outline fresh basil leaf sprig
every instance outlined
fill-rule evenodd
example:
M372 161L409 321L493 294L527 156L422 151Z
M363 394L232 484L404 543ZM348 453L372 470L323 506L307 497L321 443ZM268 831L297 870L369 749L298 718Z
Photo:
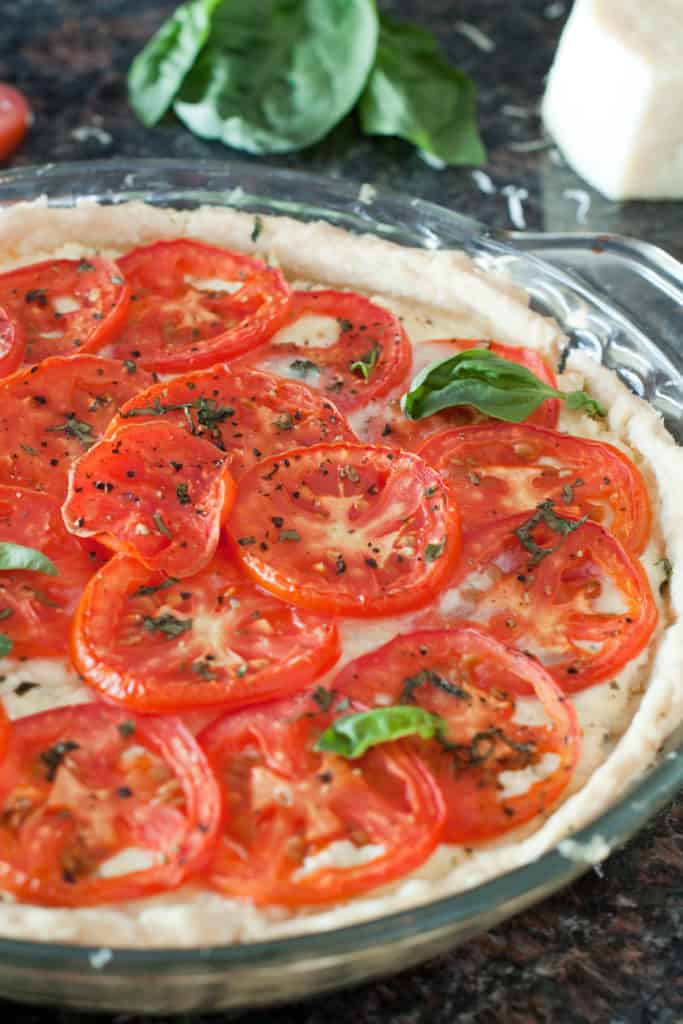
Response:
M371 747L408 736L415 735L425 739L431 739L443 733L446 727L444 720L418 706L410 705L395 705L347 715L339 718L319 736L315 749L336 754L351 759L359 758Z
M224 0L215 11L207 44L183 83L173 107L177 115L195 134L256 154L277 153L301 149L323 138L353 107L363 89L374 60L378 28L376 9L372 0L250 0L246 3Z
M58 570L54 563L40 551L32 548L10 542L0 542L0 570L27 570L41 572L48 575L58 575Z
M190 0L177 8L173 15L165 21L140 54L134 60L129 71L128 80L129 97L134 110L142 122L149 126L157 123L170 106L185 77L192 67L209 35L212 15L220 0Z
M523 422L548 398L562 399L570 409L583 411L592 417L605 416L607 412L602 405L583 391L561 392L542 381L526 367L496 355L486 349L472 348L425 368L413 381L410 391L404 396L403 405L406 416L414 420L423 419L444 409L463 405L472 406L489 416L511 422Z
M326 136L358 102L362 129L369 134L396 135L414 143L425 152L449 164L481 164L486 159L474 118L474 85L465 75L448 65L430 33L380 17L374 0L215 0L188 0L165 22L134 61L127 76L130 104L146 125L154 125L172 105L177 115L193 133L258 155L299 150Z
M0 571L8 571L25 570L42 572L48 575L58 575L58 570L54 563L46 556L37 550L26 546L9 542L0 542ZM12 651L12 639L6 633L0 633L0 657L4 657ZM8 608L3 618L7 617L11 613Z
M486 162L486 153L477 130L474 85L467 75L447 63L433 35L417 26L399 24L383 15L380 20L380 33L375 64L359 104L361 126L365 133L400 137L412 143L420 150L450 165L480 166Z

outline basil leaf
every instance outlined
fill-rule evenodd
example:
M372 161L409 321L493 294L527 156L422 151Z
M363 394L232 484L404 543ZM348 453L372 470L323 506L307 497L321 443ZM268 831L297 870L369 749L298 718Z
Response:
M50 575L58 575L58 570L54 563L46 556L39 551L32 548L10 542L0 542L0 570L27 570L40 572Z
M368 134L398 136L414 144L421 150L450 165L483 165L486 161L486 152L478 134L475 106L475 86L469 78L446 61L434 37L428 32L415 26L399 24L382 15L375 65L359 105L362 130Z
M606 416L606 410L595 400L582 391L564 393L546 384L524 366L496 355L485 349L472 348L425 368L414 380L410 390L404 397L403 405L406 416L414 420L425 418L446 408L462 405L473 406L488 416L511 422L523 422L548 398L564 399L570 409L583 409L590 416Z
M12 641L8 635L0 632L0 657L4 657L10 653L13 646Z
M185 77L192 67L209 35L212 15L220 0L191 0L181 6L166 20L133 62L128 73L127 83L129 100L135 112L143 123L149 126L156 124L170 106Z
M396 740L409 735L417 735L424 739L430 739L442 733L445 728L445 722L438 716L432 714L417 706L396 705L353 714L339 718L326 730L320 735L315 750L334 753L347 758L354 759L360 757L371 747Z
M374 60L379 27L374 0L252 0L248 3L223 2L213 16L208 42L184 82L173 109L193 133L256 154L287 152L304 148L325 136L354 106L365 84Z

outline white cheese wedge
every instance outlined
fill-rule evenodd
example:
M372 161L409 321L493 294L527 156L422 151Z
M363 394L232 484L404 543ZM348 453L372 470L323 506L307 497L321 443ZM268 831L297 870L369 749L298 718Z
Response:
M683 0L577 0L563 33L549 78L542 108L544 121L571 165L583 178L613 200L683 198Z

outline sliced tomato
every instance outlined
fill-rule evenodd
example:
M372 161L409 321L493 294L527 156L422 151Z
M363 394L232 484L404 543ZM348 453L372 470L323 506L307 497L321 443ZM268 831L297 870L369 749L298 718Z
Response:
M112 550L130 553L150 569L157 569L179 577L191 576L209 563L216 549L222 522L232 503L235 488L225 457L221 457L214 446L165 421L121 427L113 437L100 441L73 464L70 475L68 495L63 508L64 521L71 532L82 537L93 537Z
M402 448L406 450L417 450L431 436L449 429L480 422L493 422L473 407L460 406L445 410L417 421L409 420L400 409L401 394L388 401L381 413L372 415L361 434L369 441ZM544 382L553 387L557 386L555 375L538 353L529 348L512 346L472 339L450 339L446 341L432 341L424 343L433 346L449 345L452 355L471 348L484 347L497 355L525 366ZM559 415L559 400L549 398L528 418L527 422L551 428L556 426ZM448 358L448 353L444 353L443 358Z
M460 535L457 511L448 501L440 475L415 455L368 445L322 444L269 457L247 472L238 482L236 499L227 526L239 556L248 573L265 588L295 604L315 611L378 617L422 605L435 593L459 556Z
M411 740L441 787L448 811L442 837L445 842L464 843L493 838L521 825L549 808L564 791L580 753L580 731L575 711L552 678L535 659L506 646L482 629L463 627L450 630L424 631L399 636L372 652L346 665L330 685L335 696L370 708L398 704L415 704L442 718L448 727L438 741ZM516 680L518 688L527 688L540 700L547 722L539 724L516 723L517 699L497 686L506 675Z
M9 743L10 729L10 721L4 707L0 702L0 760L4 757Z
M224 825L207 878L211 885L224 895L291 907L342 901L397 879L420 865L434 849L442 831L445 809L438 787L421 761L399 742L375 748L353 762L313 750L317 738L332 719L309 698L301 697L279 704L222 717L197 737L223 789L226 805Z
M0 275L0 306L4 307L10 318L21 325L26 337L25 364L35 364L50 356L69 356L99 349L119 331L125 319L130 291L118 267L108 261L95 256L78 260L50 260L20 267Z
M26 340L24 332L21 326L17 321L10 319L5 310L0 308L0 377L4 377L15 371L22 361L26 345Z
M103 562L103 558L94 550L88 552L77 539L68 534L62 521L59 504L48 495L21 488L0 485L0 542L10 542L32 548L46 555L58 569L57 576L30 570L0 571L0 629L12 642L11 657L30 657L58 656L67 653L69 625L86 583Z
M133 250L119 260L118 265L132 288L132 301L125 326L114 343L113 354L122 359L133 359L146 369L168 372L182 372L209 366L244 352L267 339L281 324L289 302L290 290L282 274L260 261L230 250L217 248L189 239L159 242Z
M418 453L441 473L458 505L465 530L532 508L544 500L552 499L563 514L584 515L608 528L629 551L639 555L648 541L650 525L650 504L646 485L637 467L618 449L611 445L529 425L498 422L457 428L429 437Z
M230 472L236 477L266 456L296 447L324 442L357 441L356 436L334 404L304 385L253 370L232 373L227 365L220 364L209 369L177 377L154 385L129 401L109 427L108 433L114 433L121 423L153 422L161 417L216 445L219 449L230 454Z
M81 704L44 712L14 721L0 779L0 867L3 889L33 903L74 907L135 899L172 889L203 868L215 845L221 814L221 795L206 759L193 737L176 718L141 718L126 710L98 704Z
M74 622L71 645L73 662L89 684L104 696L142 711L186 710L203 707L240 707L289 695L302 689L335 663L341 650L335 623L299 611L253 585L221 547L210 567L188 580L180 581L150 572L129 557L117 555L92 580L84 594Z
M127 366L120 362L86 354L71 358L55 357L0 381L0 482L47 492L62 500L66 494L69 468L72 462L101 437L108 423L121 405L140 389L150 385L151 377L131 364Z
M385 394L408 378L411 364L411 345L399 319L391 312L357 293L328 290L294 291L284 327L268 344L249 354L239 365L255 366L281 376L304 381L308 386L320 390L344 412L359 408Z
M610 678L644 649L657 623L657 611L644 570L606 529L593 522L562 516L565 530L572 529L564 536L534 514L522 513L472 532L465 537L462 557L455 574L436 607L423 616L424 625L433 624L436 615L445 623L469 620L484 624L502 642L538 657L566 693L574 692Z
M4 160L12 154L22 141L31 122L31 112L28 104L22 93L6 83L0 83L0 160Z

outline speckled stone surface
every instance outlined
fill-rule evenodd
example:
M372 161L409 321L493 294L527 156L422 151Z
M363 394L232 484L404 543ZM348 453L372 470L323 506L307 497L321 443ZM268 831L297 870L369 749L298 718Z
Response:
M565 891L449 954L396 977L307 1003L250 1014L249 1024L518 1024L581 1022L620 1024L681 1024L683 1017L683 799L678 799L621 851ZM362 138L351 116L326 140L303 154L271 159L273 164L383 185L437 201L501 228L614 231L656 242L683 259L683 203L611 203L575 177L541 129L537 113L543 81L570 4L538 0L385 0L381 7L433 29L454 61L479 82L482 131L490 158L484 177L465 168L436 172L400 141ZM32 131L10 166L119 156L229 159L237 154L189 135L171 116L152 131L137 123L125 100L124 73L132 57L175 4L172 0L7 0L0 4L0 79L15 83L28 94L37 118ZM137 1024L135 1014L90 1017L56 1009L32 1009L0 1001L2 1019L20 1024ZM475 25L487 38L473 43L468 26ZM194 1017L195 1024L218 1018ZM164 1018L168 1024L190 1018Z

